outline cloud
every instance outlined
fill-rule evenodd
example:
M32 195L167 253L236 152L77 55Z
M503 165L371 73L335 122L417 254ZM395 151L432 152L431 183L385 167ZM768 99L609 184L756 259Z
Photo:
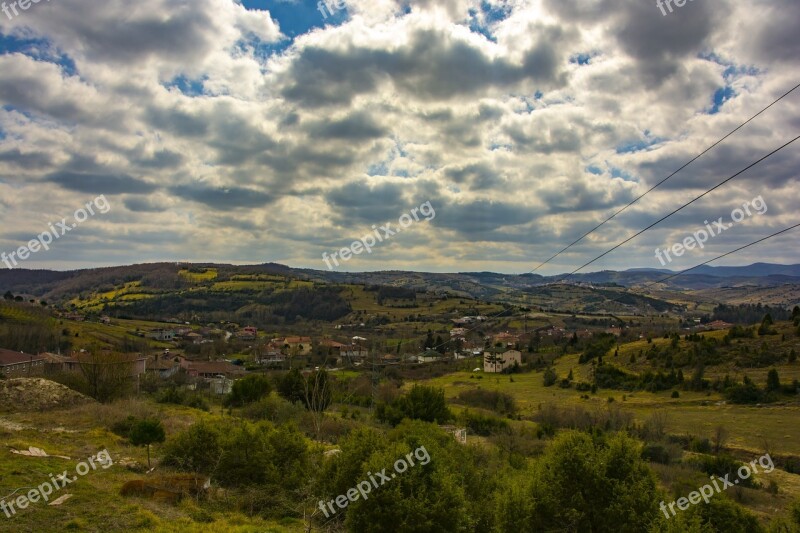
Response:
M76 251L39 254L31 266L69 266L136 262L144 259L282 262L319 269L319 255L430 200L438 217L346 268L527 271L634 199L797 83L792 77L800 61L794 24L799 7L793 0L691 1L664 17L655 3L632 0L447 0L441 1L349 0L345 14L324 20L311 3L260 8L249 0L110 0L100 3L44 2L11 21L0 15L0 195L15 234L35 233L58 214L74 211L91 195L105 194L118 209L82 228ZM795 136L800 122L799 90L543 269L543 274L573 269ZM797 150L787 149L608 257L599 267L653 266L652 249L719 212L763 193L770 212L683 260L687 267L789 225L800 196ZM775 241L730 259L735 262L792 261L791 246Z

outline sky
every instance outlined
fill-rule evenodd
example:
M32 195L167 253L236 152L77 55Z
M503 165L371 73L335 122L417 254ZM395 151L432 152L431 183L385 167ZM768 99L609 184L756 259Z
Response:
M6 0L7 15L0 11L0 253L18 253L16 268L70 269L163 261L256 264L274 262L296 267L341 271L528 272L644 192L800 82L800 3L795 0L695 0L662 8L650 0L331 0L329 5L289 0L47 0L21 8ZM799 140L585 269L687 268L800 222ZM572 271L800 134L800 88L736 134L537 272L545 275ZM798 229L713 264L800 263ZM704 242L658 260L655 249L669 249L720 219L727 227L735 210L750 202L737 223ZM322 259L378 231L375 245L335 265ZM44 250L47 230L57 234Z

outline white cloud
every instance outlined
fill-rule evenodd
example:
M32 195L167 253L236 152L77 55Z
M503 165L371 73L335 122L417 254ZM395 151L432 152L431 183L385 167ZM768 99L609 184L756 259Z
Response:
M689 4L665 18L654 5L628 0L493 0L488 14L477 0L416 2L348 0L346 20L287 40L289 21L229 0L112 0L94 4L59 0L0 23L0 33L14 38L17 49L0 57L0 183L6 219L16 220L13 232L0 233L0 248L9 249L59 214L72 211L94 192L108 195L114 215L95 221L30 265L52 267L178 259L248 262L282 261L318 269L320 253L429 199L436 206L437 218L412 236L349 262L348 269L503 270L525 272L631 200L796 83L797 48L785 20L798 9L791 0ZM796 129L800 94L795 94L555 262L553 270L570 270L786 141ZM674 266L689 266L789 225L798 199L796 150L789 149L604 260L603 267L653 266L652 248L762 193L771 211ZM796 262L785 240L750 250L736 261ZM717 89L732 91L718 113L710 114Z

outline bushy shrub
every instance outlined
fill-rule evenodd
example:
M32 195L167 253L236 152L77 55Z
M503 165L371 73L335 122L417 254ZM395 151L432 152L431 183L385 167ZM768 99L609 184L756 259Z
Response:
M544 386L547 387L554 385L557 381L558 377L554 369L552 368L548 368L544 371L543 378Z
M501 414L511 415L517 413L517 407L514 397L510 394L497 391L491 391L478 388L461 392L458 396L457 400L471 406L481 408L492 410Z
M644 460L667 465L671 462L671 458L669 450L664 446L660 444L648 444L643 448L641 456Z
M202 396L195 394L191 394L193 395L189 395L185 401L185 405L189 407L205 411L207 412L211 410L206 400Z
M118 421L111 425L110 429L114 433L119 436L128 439L131 429L137 420L137 418L131 415L130 415L123 419Z
M379 403L376 410L378 420L397 426L404 418L421 420L427 422L443 423L453 418L447 406L442 389L415 384L411 390L406 394L389 403Z
M740 480L739 486L754 488L756 486L752 476L746 479L740 479L737 470L743 465L733 458L727 455L719 455L715 456L709 455L703 455L693 460L700 470L710 475L714 475L724 479L727 474L729 481Z
M482 436L490 436L505 431L509 428L509 423L504 419L489 415L466 411L461 415L460 420L467 428L470 433L476 434Z
M272 384L270 378L263 374L251 374L234 382L230 395L226 398L225 403L227 406L240 407L257 401L270 393L272 389Z
M215 470L222 452L222 437L219 427L205 422L200 422L191 426L186 430L169 439L164 446L162 464L186 471L209 475Z
M306 413L305 409L301 406L297 404L293 404L282 397L272 394L254 403L245 406L242 411L242 415L247 418L255 421L266 420L279 425L295 420L301 419Z
M688 444L689 450L698 453L711 453L712 449L712 446L708 438L692 438Z
M177 388L175 387L169 387L164 389L157 395L156 400L159 403L182 405L185 399L185 393Z

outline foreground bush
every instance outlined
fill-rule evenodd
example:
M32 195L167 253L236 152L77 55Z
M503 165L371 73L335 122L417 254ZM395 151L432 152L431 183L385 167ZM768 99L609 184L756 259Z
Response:
M596 440L584 433L570 431L558 435L541 458L518 475L511 477L506 488L495 496L496 526L500 531L570 531L639 533L646 530L656 517L657 507L656 483L654 475L641 458L638 442L622 434Z
M411 419L429 422L443 423L452 419L452 414L449 410L446 403L443 390L432 387L415 384L409 393L389 403L379 403L376 412L377 419L395 426L405 419Z

